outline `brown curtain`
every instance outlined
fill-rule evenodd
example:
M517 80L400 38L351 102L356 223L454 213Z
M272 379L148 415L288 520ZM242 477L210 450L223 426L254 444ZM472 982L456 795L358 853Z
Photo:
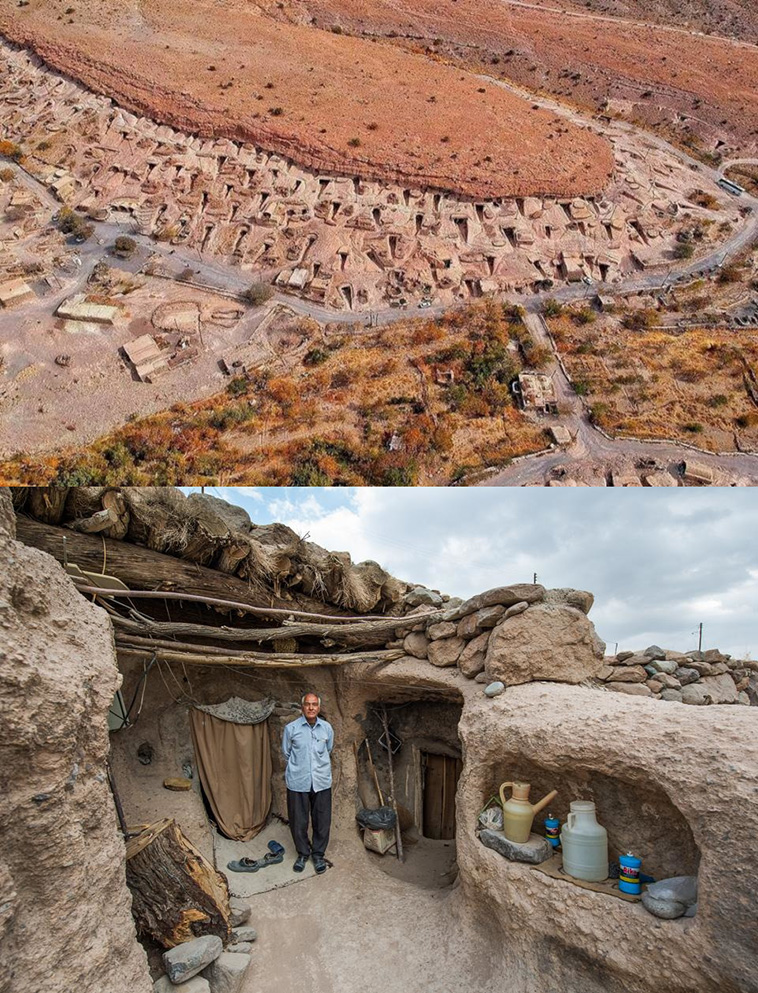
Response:
M272 766L267 720L254 725L233 723L192 708L190 712L191 728L200 780L219 827L230 839L247 842L263 828L271 805L271 788Z

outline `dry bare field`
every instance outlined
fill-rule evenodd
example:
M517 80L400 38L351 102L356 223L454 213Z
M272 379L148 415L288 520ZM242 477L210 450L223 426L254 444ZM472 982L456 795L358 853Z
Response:
M586 398L595 422L611 434L644 438L673 438L713 451L758 450L758 408L751 398L748 383L755 385L755 375L758 370L758 333L754 329L728 330L696 329L675 333L659 330L637 331L625 329L617 319L603 318L590 325L581 325L566 313L548 322L578 392Z
M262 371L230 380L226 392L195 404L175 404L170 410L129 424L86 448L31 458L19 457L0 465L2 482L64 483L74 485L114 482L136 485L185 483L208 480L264 485L380 484L384 485L445 484L472 470L506 463L512 457L546 447L544 430L514 407L509 384L527 359L532 366L548 358L531 340L518 315L506 306L488 301L436 321L411 320L368 332L327 326L319 341L314 337L303 361L276 375Z
M51 66L116 99L123 106L186 131L250 141L321 171L444 189L479 197L522 196L533 194L579 195L599 192L609 179L613 165L610 146L604 139L532 105L530 101L471 74L384 43L347 36L334 30L274 20L255 6L229 0L221 5L203 0L150 0L82 0L73 7L63 2L0 0L0 31L11 40L36 50Z
M591 110L606 109L692 147L712 154L726 147L753 152L758 136L758 48L659 24L630 23L616 18L577 16L578 5L549 4L511 3L506 0L308 0L281 3L266 0L263 4L272 16L302 20L314 18L316 23L361 35L379 36L471 69L478 69ZM653 6L641 1L630 6L629 16L645 19ZM715 7L707 0L696 0L691 9L698 15ZM755 5L747 0L748 25L758 17ZM667 8L655 7L661 20L668 20ZM741 7L731 7L737 17Z

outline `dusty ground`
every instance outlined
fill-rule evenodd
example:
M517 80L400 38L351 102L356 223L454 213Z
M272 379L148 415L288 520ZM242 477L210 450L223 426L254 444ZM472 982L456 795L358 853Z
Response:
M492 0L383 0L345 3L341 0L316 0L280 5L265 0L272 15L287 18L315 17L319 25L337 25L356 34L378 35L413 48L434 52L463 66L498 75L534 90L543 90L569 102L597 110L602 107L712 153L720 151L719 140L738 148L755 148L758 119L758 50L753 46L700 35L691 31L577 14L573 4L566 13L555 4L543 12L540 5ZM627 16L647 20L647 4L635 3ZM668 12L660 10L652 19L668 20ZM697 2L692 13L714 5Z
M305 355L294 351L290 366L227 380L226 392L194 404L178 404L163 413L134 422L85 449L36 458L21 457L0 466L0 477L9 482L24 479L65 479L171 483L220 475L229 481L311 485L379 483L394 485L414 483L445 484L460 470L505 462L514 455L545 448L544 430L515 409L508 383L523 364L523 341L533 361L542 355L521 324L508 322L509 311L494 303L480 305L436 321L409 321L370 331L328 326L305 345Z
M391 878L380 860L356 849L355 842L339 840L328 849L335 866L324 875L285 889L268 892L248 901L252 908L251 923L259 932L252 963L243 988L244 993L268 993L299 988L302 984L321 993L341 993L345 990L360 990L364 993L459 993L462 989L492 993L503 990L503 981L497 970L500 943L490 941L486 928L479 929L457 915L458 893L454 888L435 889L414 880L418 851L410 849L405 869L411 878Z
M758 365L758 332L754 329L724 330L693 329L682 332L648 330L643 332L623 329L617 319L602 318L592 325L578 326L566 316L550 321L551 328L569 372L585 396L597 423L612 434L645 438L674 438L713 451L755 450L758 446L758 411L745 385L745 373Z
M1 0L0 29L9 39L35 48L50 64L128 107L189 131L249 140L323 170L443 188L477 196L592 193L602 189L612 172L611 148L603 139L571 124L551 138L549 158L543 152L554 127L552 115L522 98L469 74L397 48L299 24L277 23L252 5L226 2L222 18L216 5L203 0L188 0L179 6L166 0L154 0L149 5L119 0L83 0L74 9L63 2L35 0L19 9L14 0Z
M217 360L246 341L260 340L262 358L275 358L266 346L266 335L256 333L265 313L258 308L246 308L241 319L228 326L201 319L199 332L182 335L160 332L150 320L157 307L172 302L196 305L205 316L230 307L230 300L167 280L122 275L128 284L140 287L124 296L121 291L108 298L120 305L121 313L113 326L58 319L53 312L59 303L78 292L96 289L82 280L78 269L53 288L39 287L39 297L10 311L0 311L0 355L4 361L0 369L0 451L7 456L20 451L29 454L49 449L56 439L70 439L68 443L85 444L141 414L158 412L189 396L202 397L222 389L225 381ZM180 337L201 350L195 359L161 374L153 383L140 382L119 350L144 333L163 340L169 353ZM54 360L64 354L70 359L64 368Z

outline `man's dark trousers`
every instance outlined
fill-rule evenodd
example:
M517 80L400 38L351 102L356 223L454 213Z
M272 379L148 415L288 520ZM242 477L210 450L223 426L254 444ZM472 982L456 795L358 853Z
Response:
M322 791L298 792L287 789L287 800L289 824L294 844L299 855L305 856L312 855L324 856L329 840L331 820L331 788ZM313 840L312 845L308 838L309 814L312 822Z

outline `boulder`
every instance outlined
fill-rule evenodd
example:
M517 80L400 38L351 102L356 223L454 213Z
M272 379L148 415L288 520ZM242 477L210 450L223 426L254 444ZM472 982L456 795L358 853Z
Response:
M208 980L198 975L196 975L185 982L178 985L173 984L167 976L163 976L154 983L153 988L153 993L211 993L211 988Z
M488 630L494 627L503 615L507 615L506 609L501 605L495 605L491 607L486 607L461 619L457 628L458 635L467 639L473 638L484 630Z
M545 595L545 602L549 603L564 604L580 610L585 614L589 613L594 603L594 596L591 592L567 588L549 589Z
M699 673L694 669L689 666L685 666L675 670L674 677L679 680L680 684L684 686L697 681L700 677Z
M505 609L504 618L508 618L523 613L529 606L528 602L523 601Z
M231 914L230 921L232 928L238 927L246 922L249 918L251 913L251 909L248 903L241 899L233 896L230 899Z
M629 695L648 696L652 696L652 692L649 687L641 683L609 682L605 682L605 687L613 691L625 693Z
M708 676L713 674L712 666L709 663L702 660L691 658L687 663L687 667L693 669L701 676Z
M675 702L682 703L682 691L675 689L664 689L661 693L661 699L670 702Z
M484 671L486 653L490 635L488 630L468 642L458 658L458 667L466 677L473 678Z
M441 621L430 625L427 629L427 636L432 641L438 640L444 638L452 638L456 633L456 625L451 622Z
M649 660L665 660L666 656L666 650L656 645L652 645L645 649L643 653Z
M613 679L618 682L640 683L645 682L648 678L648 674L644 668L637 666L618 667L614 670Z
M704 677L697 682L683 687L683 703L699 705L710 703L717 704L731 704L737 702L738 692L732 679L727 673L714 676Z
M164 952L162 958L168 977L173 984L177 985L196 975L221 955L223 951L223 944L221 938L215 935L206 935L183 943Z
M650 663L653 669L657 672L668 674L670 675L674 673L678 667L678 663L672 660L658 659Z
M510 685L536 680L550 680L576 684L594 676L601 669L605 646L597 638L593 626L584 613L570 606L541 604L496 625L490 637L485 664L485 671L491 680L500 680Z
M236 944L240 942L255 942L257 939L257 933L255 929L249 926L240 926L232 929L232 943Z
M423 605L427 605L437 607L441 606L443 602L441 595L434 591L421 587L416 587L406 593L403 599L406 604L412 607L417 607Z
M650 665L650 661L647 657L640 653L623 653L623 660L618 655L613 665L634 666L645 666Z
M421 659L426 659L428 655L429 639L421 632L412 632L405 637L403 641L403 647L406 654Z
M674 676L663 673L658 673L654 678L657 682L661 683L664 688L673 689L679 689L681 685L680 681Z
M536 834L531 834L527 843L519 844L509 841L501 831L490 829L482 829L479 833L479 838L482 844L510 860L532 864L539 864L550 858L554 852L549 840Z
M202 973L210 982L212 993L239 993L245 974L250 963L250 955L230 951L221 953Z
M516 584L511 586L499 587L486 591L467 600L453 611L451 619L459 619L482 608L497 605L508 607L522 602L535 603L544 600L546 591L541 585L523 584Z
M749 677L747 686L744 692L745 692L752 706L758 706L758 674L754 674Z
M745 705L750 706L751 702L750 698L745 691L739 691L738 694L737 703L741 705Z
M646 684L652 693L656 694L660 693L664 689L663 684L656 679L652 679L647 680Z
M688 656L684 653L672 650L666 650L665 654L666 660L672 661L676 661L680 664L685 664L688 660Z
M428 660L434 665L438 667L447 667L455 665L466 643L464 639L457 637L445 638L430 642L428 649Z
M474 683L484 684L488 683L489 679L486 673L483 671L479 673L474 677Z
M689 705L706 705L712 702L709 696L699 682L682 686L682 702Z
M712 663L727 663L732 657L728 654L722 653L717 649L710 649L703 652L703 657L704 661Z
M601 681L613 679L618 670L616 667L604 665L597 672L595 678Z

